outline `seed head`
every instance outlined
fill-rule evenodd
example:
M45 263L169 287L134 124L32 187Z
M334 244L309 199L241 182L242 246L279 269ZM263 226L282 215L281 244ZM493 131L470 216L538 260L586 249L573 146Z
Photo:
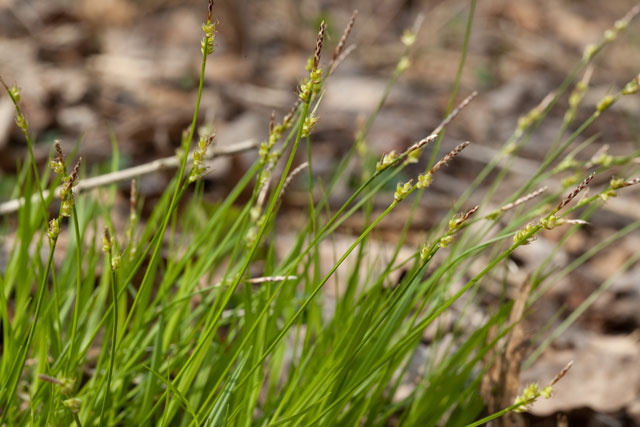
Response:
M595 172L593 172L583 180L572 192L562 199L553 212L557 212L573 200L581 191L587 187L587 186L595 176Z
M316 70L318 68L321 54L322 47L324 42L324 38L326 29L326 25L323 20L320 25L320 29L317 38L315 50L314 55L313 70Z
M348 37L351 32L358 14L358 9L354 10L350 19L339 41L339 42L334 51L332 59L332 63L334 63L343 51L346 41Z

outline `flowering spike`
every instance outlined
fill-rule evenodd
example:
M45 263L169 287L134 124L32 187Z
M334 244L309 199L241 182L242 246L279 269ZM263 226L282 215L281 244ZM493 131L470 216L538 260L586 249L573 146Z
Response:
M399 182L397 185L396 190L394 194L394 204L398 203L402 200L411 192L412 186L412 182L411 180L403 184Z
M396 160L398 157L395 151L393 149L392 151L388 153L383 155L382 159L376 164L376 172L380 172L386 169L392 165Z
M53 241L55 241L59 235L60 231L59 218L54 218L56 219L51 219L49 223L49 227L47 233L48 237Z
M433 174L446 165L449 161L455 157L471 143L467 141L460 144L451 151L435 164L429 172Z
M321 54L322 47L324 42L324 38L326 29L326 25L323 20L320 25L320 29L317 37L315 50L314 55L313 70L316 70L318 68Z
M335 62L342 52L346 43L347 38L351 32L358 14L358 9L354 10L350 19L334 51L332 59L332 63L336 63Z
M554 210L553 213L557 212L573 200L583 189L587 187L587 186L595 176L595 172L593 172L582 181L576 188L575 190L562 199Z

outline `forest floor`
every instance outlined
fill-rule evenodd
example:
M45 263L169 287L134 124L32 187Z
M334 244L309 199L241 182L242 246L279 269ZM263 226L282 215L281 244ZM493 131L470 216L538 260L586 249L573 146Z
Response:
M327 176L353 143L359 122L375 107L402 51L401 36L421 12L425 19L411 55L411 67L401 76L370 132L367 144L377 154L404 147L428 134L445 115L461 53L469 1L390 0L376 1L216 1L217 30L216 51L208 65L202 105L201 123L213 123L221 147L248 140L265 139L272 110L281 118L291 107L321 18L328 22L328 42L335 45L354 7L360 11L351 41L357 46L329 79L312 142L314 173ZM36 156L44 166L54 139L60 139L67 153L78 144L90 172L109 161L112 153L111 136L117 140L124 168L175 154L182 132L190 123L199 70L201 27L207 2L191 0L72 0L0 0L0 77L21 89L25 114L37 136ZM519 119L559 85L580 59L585 46L598 40L605 30L637 3L632 0L600 1L484 0L477 3L469 47L457 99L461 99L477 89L479 96L447 129L440 151L447 152L465 139L473 142L435 183L413 222L414 237L406 243L419 245L422 231L439 221L480 170L492 159L514 130ZM522 382L550 380L569 359L575 362L570 375L557 386L555 397L532 406L530 421L535 425L554 425L558 413L568 414L570 425L599 426L640 425L640 265L635 265L619 276L585 313L522 375ZM563 279L544 295L544 304L527 318L524 329L532 334L559 322L611 277L640 246L640 233L636 230ZM606 92L620 88L640 72L640 20L636 19L595 61L589 90L578 112L578 122L586 118ZM609 154L622 155L640 150L640 96L624 98L585 131L577 143L592 137L596 140L580 157L588 159L607 145ZM559 266L566 265L624 226L640 220L640 191L636 188L611 201L569 240L553 261ZM556 136L568 105L564 96L510 167L509 180L514 189L531 175ZM13 122L13 107L8 97L0 97L0 195L8 200L17 163L26 156L26 144ZM209 200L221 199L258 154L253 151L218 159L205 182ZM515 254L509 285L520 283L547 255L560 236L552 230ZM305 191L288 190L280 222L284 233L289 223L295 224L307 202ZM172 174L161 172L139 177L140 193L148 201L161 194ZM373 234L381 245L394 240L408 211L399 209ZM365 222L356 216L339 230L347 238ZM122 218L127 214L128 184L121 183ZM346 197L347 182L330 196L336 203ZM482 187L469 203L483 198Z

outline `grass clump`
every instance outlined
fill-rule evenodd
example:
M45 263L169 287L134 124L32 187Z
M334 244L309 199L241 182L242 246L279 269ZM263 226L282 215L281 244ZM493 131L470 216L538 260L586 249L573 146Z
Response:
M213 133L195 134L207 58L214 52L213 2L210 2L201 46L202 66L192 124L183 134L175 177L144 223L139 219L141 204L132 181L130 218L126 230L117 230L110 217L114 188L101 201L73 190L83 173L80 161L70 162L57 144L50 164L54 177L37 169L28 123L19 106L20 91L3 83L16 108L16 121L26 138L30 155L19 176L22 200L17 216L17 234L1 280L2 359L0 363L0 424L12 425L361 425L385 425L391 421L404 425L478 425L527 406L552 391L531 386L499 408L487 408L479 395L482 378L505 353L522 319L547 287L595 255L592 251L562 271L552 270L546 260L523 285L515 303L505 298L477 323L465 322L465 313L482 291L482 282L496 275L511 254L546 230L562 227L566 237L585 223L604 202L622 189L638 183L637 152L617 159L603 154L586 164L574 159L590 143L574 144L587 127L621 98L638 92L638 76L620 91L602 99L591 116L566 136L588 84L589 68L570 96L570 107L553 147L530 180L491 209L489 202L502 186L509 163L597 53L616 38L638 11L632 11L609 31L599 44L588 47L576 69L556 91L522 119L496 159L491 161L438 225L426 231L427 239L408 256L402 254L413 214L438 172L470 144L466 141L438 160L438 148L447 125L473 100L473 94L453 109L460 75L458 71L448 115L436 129L399 153L390 152L377 159L366 146L367 134L394 83L410 65L409 55L418 27L402 36L405 49L380 101L356 136L353 147L326 184L314 177L309 145L325 86L348 50L347 39L356 19L355 12L325 69L320 61L327 27L321 23L315 48L291 111L278 123L273 115L266 140L260 145L258 159L214 210L203 204L201 178L206 172L206 158L215 145ZM276 249L276 217L286 188L306 168L309 193L307 220L285 254ZM400 204L410 200L413 206L390 258L370 260L371 232ZM320 245L334 237L339 226L359 211L366 219L362 230L327 269ZM328 196L338 181L347 179L347 165L359 160L363 170L356 189L338 209L331 209ZM320 294L349 256L351 262L329 313ZM411 367L428 327L435 330L419 378ZM477 206L464 206L481 183L487 186L486 198ZM461 314L448 332L441 316L455 304ZM459 69L463 66L476 2L472 2ZM625 178L612 177L607 186L590 184L614 168ZM54 263L58 240L63 233L68 242L65 257ZM542 184L565 175L572 172L564 186L550 191ZM599 250L639 227L637 221L600 246ZM423 172L406 181L408 164L424 165ZM306 142L308 161L296 168L294 160ZM51 215L55 194L62 200L57 215ZM376 213L374 200L386 200L386 209ZM540 338L535 357L549 342ZM400 392L406 382L414 384L408 392ZM384 190L390 186L397 188L392 197Z

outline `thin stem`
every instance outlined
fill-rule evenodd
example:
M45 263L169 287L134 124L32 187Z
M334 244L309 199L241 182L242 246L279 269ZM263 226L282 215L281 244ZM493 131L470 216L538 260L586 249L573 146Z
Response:
M113 268L113 249L112 247L108 254L108 264L107 268L109 268L111 272L111 290L113 306L111 344L111 356L109 361L109 365L107 373L107 379L105 392L100 417L100 426L104 425L108 422L105 418L106 407L109 399L111 383L117 348L117 323L118 313L117 294L118 296L117 287L117 280L115 268Z
M80 247L82 243L80 239L79 225L77 217L78 217L75 204L74 203L72 215L74 226L74 231L76 242L76 285L74 311L72 321L70 342L68 358L67 361L66 374L69 375L71 371L74 360L74 348L79 312L82 281L82 271L81 267L82 259L81 251Z
M47 263L45 269L37 298L33 321L29 330L26 344L18 358L18 364L14 382L9 387L10 391L7 399L7 403L0 419L0 425L4 425L5 418L9 412L9 408L16 392L17 388L28 354L31 345L35 334L35 330L38 322L46 287L47 279L53 263L53 255L55 250L57 239L52 241L51 240L50 250Z

